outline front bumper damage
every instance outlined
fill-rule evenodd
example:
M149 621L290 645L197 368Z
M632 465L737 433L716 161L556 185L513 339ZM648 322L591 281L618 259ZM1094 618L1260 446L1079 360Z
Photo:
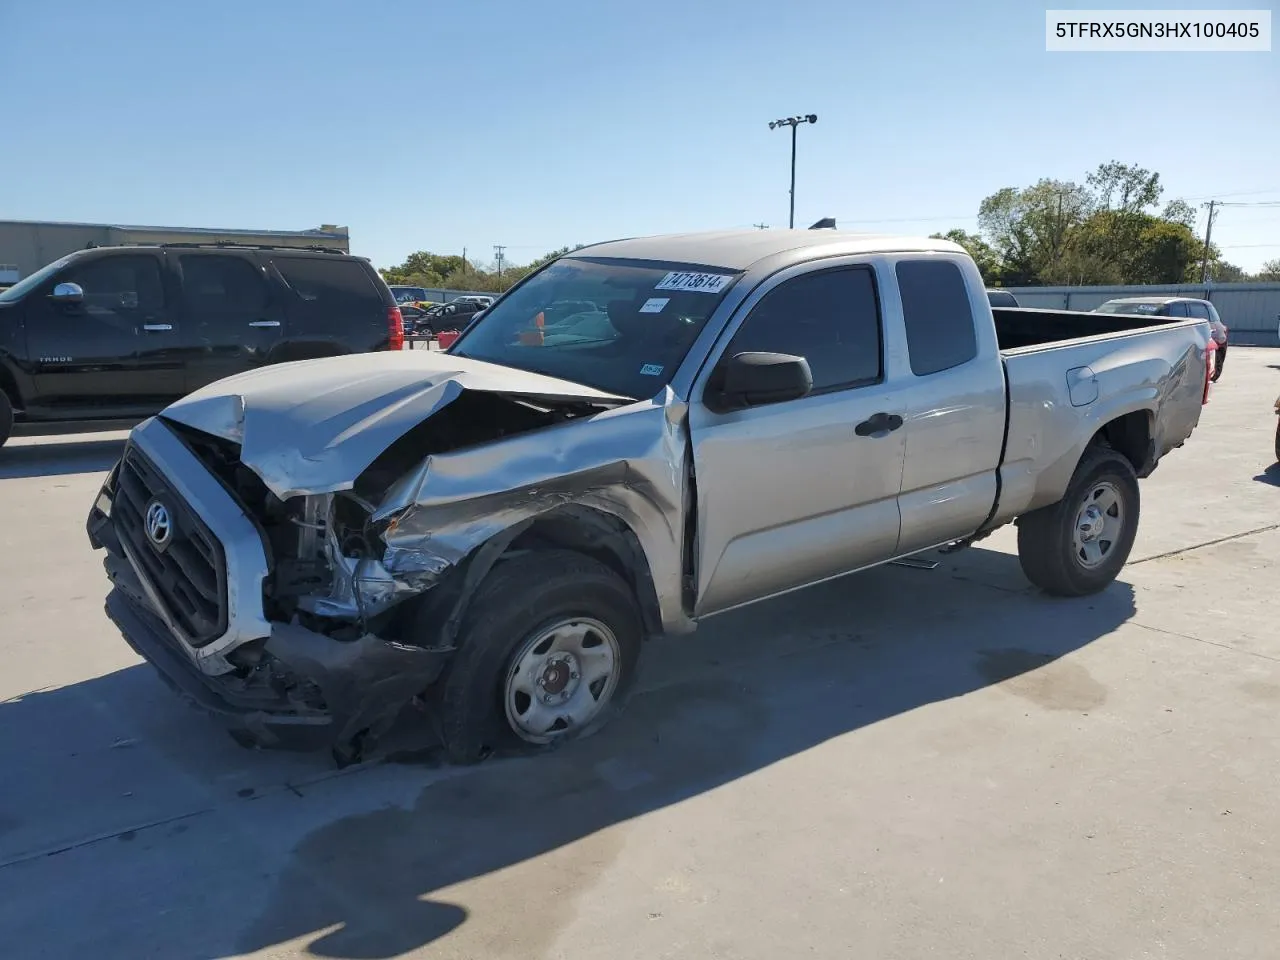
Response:
M263 614L262 584L271 567L263 539L229 492L204 470L176 436L155 419L139 427L100 491L88 518L87 533L92 547L105 549L104 567L112 587L105 610L128 644L157 670L165 682L188 702L219 719L238 742L248 746L304 750L332 748L339 758L357 759L361 746L387 731L406 705L438 679L451 650L402 644L369 633L338 639L299 624L267 620ZM190 552L179 553L179 535L196 524L225 546L225 569L217 579L224 611L217 636L192 639L191 620L156 586L157 572L163 573L136 532L146 504L164 501L175 532L168 548L174 564L189 572L195 563ZM129 489L145 476L152 480L152 489Z
M509 385L505 374L470 361L458 371L408 368L403 357L385 371L312 360L291 371L307 383L282 383L286 376L240 378L197 393L136 428L90 512L87 532L92 546L105 549L113 589L106 610L131 646L189 701L220 718L241 742L285 748L333 747L339 760L355 757L440 678L460 636L470 598L489 570L507 556L548 545L613 559L615 569L632 582L650 633L684 633L694 628L685 604L681 561L693 495L683 405L672 396L624 408L541 379ZM163 505L173 541L149 541L148 513Z
M118 554L108 552L104 565L113 587L106 600L105 611L132 649L154 667L166 684L189 703L220 720L237 741L245 745L292 750L334 749L353 758L362 742L371 741L389 729L405 706L439 678L451 651L407 646L368 634L353 641L339 641L296 624L274 623L259 650L255 668L211 675L199 668L154 609L131 564Z

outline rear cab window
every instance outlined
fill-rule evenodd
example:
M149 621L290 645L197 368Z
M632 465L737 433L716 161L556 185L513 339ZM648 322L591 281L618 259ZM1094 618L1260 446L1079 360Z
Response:
M896 266L895 271L900 290L911 370L917 376L928 376L960 366L974 359L978 352L975 322L965 279L956 263L945 260L902 260Z

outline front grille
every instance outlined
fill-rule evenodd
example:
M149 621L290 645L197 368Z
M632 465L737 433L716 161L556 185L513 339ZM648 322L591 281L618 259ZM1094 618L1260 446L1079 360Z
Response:
M165 608L165 612L192 646L204 646L224 634L227 628L226 561L221 543L151 462L133 446L129 446L120 465L111 515L117 532ZM168 541L158 547L146 530L146 513L153 503L162 504L170 520Z

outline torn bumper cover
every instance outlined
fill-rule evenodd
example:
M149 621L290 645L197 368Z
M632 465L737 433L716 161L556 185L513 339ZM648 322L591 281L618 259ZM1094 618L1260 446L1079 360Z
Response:
M218 675L202 673L151 607L130 565L120 557L108 554L106 567L114 588L106 599L106 612L132 648L152 665L171 688L190 703L220 719L238 740L270 748L310 750L350 743L364 732L384 733L408 703L437 679L451 651L405 646L370 635L344 643L297 625L274 623L254 666Z

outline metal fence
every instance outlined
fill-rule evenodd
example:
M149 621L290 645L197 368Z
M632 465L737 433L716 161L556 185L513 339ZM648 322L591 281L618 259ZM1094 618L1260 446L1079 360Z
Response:
M1022 306L1085 311L1091 310L1110 299L1139 296L1180 296L1211 300L1229 329L1232 342L1247 345L1280 346L1280 282L1254 283L1192 284L1138 286L1017 287L1009 288Z

